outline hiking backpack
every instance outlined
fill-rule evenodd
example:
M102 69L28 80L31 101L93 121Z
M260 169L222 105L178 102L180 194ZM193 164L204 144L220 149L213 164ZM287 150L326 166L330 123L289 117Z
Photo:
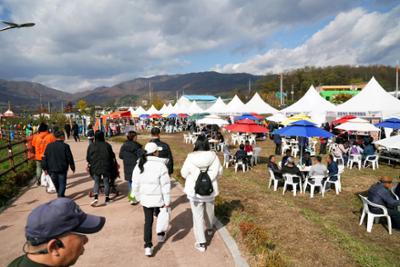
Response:
M210 168L208 168L204 171L200 170L200 173L196 181L195 188L195 193L201 196L207 196L211 195L214 190L212 184L212 182L209 175L208 174L208 169Z

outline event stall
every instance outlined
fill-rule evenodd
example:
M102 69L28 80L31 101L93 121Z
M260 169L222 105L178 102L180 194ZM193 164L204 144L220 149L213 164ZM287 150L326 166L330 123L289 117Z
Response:
M272 114L278 112L278 110L274 108L265 102L264 101L257 92L256 92L252 98L245 104L245 110L242 112L252 113L250 112L255 112L259 114Z

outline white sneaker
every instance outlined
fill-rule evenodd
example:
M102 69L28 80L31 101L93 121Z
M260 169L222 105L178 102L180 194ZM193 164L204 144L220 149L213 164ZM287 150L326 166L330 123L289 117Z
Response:
M206 232L208 236L212 236L214 232L214 230L212 229L208 229Z
M95 206L97 205L98 201L98 199L95 199L89 204L94 207Z
M158 242L161 243L165 242L166 238L166 234L162 235L157 235L158 239Z
M153 250L152 248L148 247L146 248L145 249L145 256L149 256L148 257L152 256Z
M195 243L194 247L199 251L201 252L205 252L206 251L206 247L205 244L201 243Z

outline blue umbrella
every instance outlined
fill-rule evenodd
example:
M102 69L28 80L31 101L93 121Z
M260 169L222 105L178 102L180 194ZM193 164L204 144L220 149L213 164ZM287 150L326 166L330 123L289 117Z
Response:
M244 114L241 116L235 117L235 121L247 119L254 120L256 121L260 120L260 119L250 114Z
M380 127L396 129L400 129L400 119L396 118L390 118L388 119L383 121L379 123L375 124L375 126Z
M149 118L149 115L147 114L143 114L139 116L139 118L144 119Z
M173 113L169 115L168 114L167 118L174 118L178 117L178 115Z

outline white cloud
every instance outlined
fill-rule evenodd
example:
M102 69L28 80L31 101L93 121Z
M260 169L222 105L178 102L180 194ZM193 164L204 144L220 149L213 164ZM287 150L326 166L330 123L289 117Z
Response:
M244 62L234 64L218 65L214 67L215 70L223 72L247 72L259 74L264 74L270 72L280 72L286 70L307 66L323 66L343 64L394 64L396 59L400 58L400 6L387 13L369 12L361 8L357 8L347 12L340 13L325 27L316 33L303 44L292 49L283 48L279 49L272 49L263 54L257 55Z

